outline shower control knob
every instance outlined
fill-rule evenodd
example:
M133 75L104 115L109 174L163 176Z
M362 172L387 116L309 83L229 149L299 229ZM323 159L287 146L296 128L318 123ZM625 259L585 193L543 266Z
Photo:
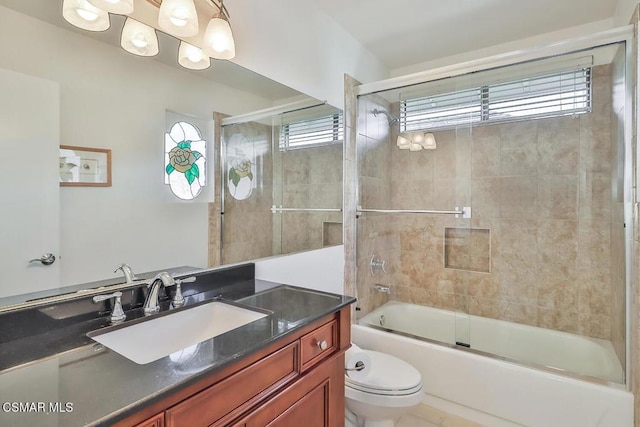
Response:
M327 349L328 347L328 345L326 341L324 340L317 342L317 346L323 351Z

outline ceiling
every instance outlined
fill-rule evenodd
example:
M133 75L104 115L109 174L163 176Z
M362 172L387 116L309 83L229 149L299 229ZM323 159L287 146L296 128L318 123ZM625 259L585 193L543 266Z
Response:
M392 70L432 60L584 24L610 18L614 15L617 0L392 0L312 0L315 4L358 40L373 54Z
M391 70L409 66L440 58L446 57L613 17L617 0L387 0L307 0L339 24ZM228 86L244 90L274 101L297 96L298 92L228 61L215 61L209 70L197 72L200 76L217 81ZM0 6L4 6L72 31L118 46L124 17L113 15L111 29L100 33L92 33L70 26L61 16L61 0L0 0ZM173 67L179 67L176 62L178 40L159 31L160 54L154 59Z

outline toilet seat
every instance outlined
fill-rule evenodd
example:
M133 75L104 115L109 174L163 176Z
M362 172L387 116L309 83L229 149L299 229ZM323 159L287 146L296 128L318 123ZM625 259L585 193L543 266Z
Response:
M370 350L363 350L370 357L371 363L371 369L369 373L365 378L361 379L352 378L347 373L345 376L345 385L350 388L374 395L389 396L404 396L414 394L421 391L422 387L421 378L419 371L409 364L400 359L390 355Z

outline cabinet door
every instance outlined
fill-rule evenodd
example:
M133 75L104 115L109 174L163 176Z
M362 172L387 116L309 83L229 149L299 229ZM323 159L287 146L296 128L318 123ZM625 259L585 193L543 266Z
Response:
M164 419L164 412L161 413L156 415L136 425L135 427L163 427L165 426Z
M329 378L326 381L318 386L287 409L275 419L267 424L268 427L291 427L295 426L316 427L329 427L328 420L328 410Z
M328 427L344 426L344 378L343 374L344 360L341 356L319 365L302 378L240 421L234 424L235 427Z

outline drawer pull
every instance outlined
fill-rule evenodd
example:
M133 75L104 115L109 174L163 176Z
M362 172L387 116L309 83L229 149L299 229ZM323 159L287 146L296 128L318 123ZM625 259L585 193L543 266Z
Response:
M328 344L326 340L322 340L322 341L317 342L317 346L323 351L327 349L328 348Z

